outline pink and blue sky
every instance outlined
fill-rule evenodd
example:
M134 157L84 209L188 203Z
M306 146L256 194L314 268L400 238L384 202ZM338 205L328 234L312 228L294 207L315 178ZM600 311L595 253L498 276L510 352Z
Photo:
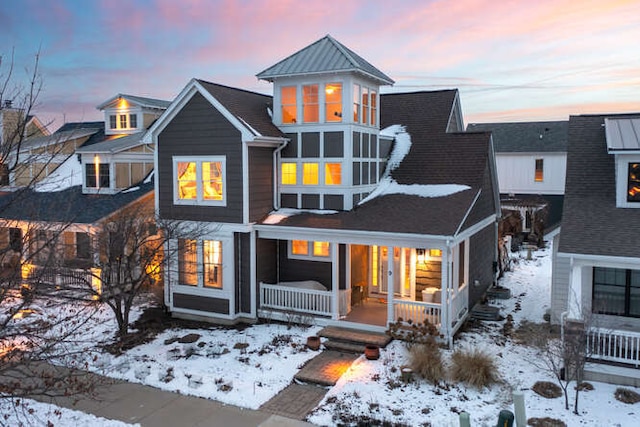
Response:
M241 0L23 0L0 2L0 53L7 57L14 48L18 76L24 76L24 67L29 67L38 48L41 52L41 72L45 84L36 113L49 122L52 131L66 121L101 120L95 106L120 92L172 100L192 77L269 94L272 86L256 79L255 74L329 33L397 81L384 92L459 88L466 122L556 120L567 119L570 114L640 111L640 0L397 0Z

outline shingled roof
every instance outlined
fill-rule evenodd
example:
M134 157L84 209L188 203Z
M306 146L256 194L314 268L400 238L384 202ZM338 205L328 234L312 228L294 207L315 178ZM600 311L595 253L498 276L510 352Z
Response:
M82 186L75 186L58 192L37 192L30 189L25 189L14 192L0 193L0 217L7 220L35 221L61 223L92 224L112 214L131 203L153 192L153 180L149 180L149 182L142 184L136 189L120 192L116 194L82 194Z
M230 87L201 80L196 81L214 97L233 115L257 131L263 136L281 137L284 134L274 125L270 116L268 110L272 108L272 96L261 94L241 89Z
M568 121L543 121L539 122L522 122L500 123L473 123L468 125L467 131L488 131L492 132L495 149L496 153L537 152L566 152L567 148L568 132Z
M394 84L393 80L360 56L327 34L326 36L306 47L296 52L256 75L260 79L270 81L280 77L287 77L299 75L320 74L340 72L354 72L366 75L382 84Z
M607 153L607 148L604 123L606 117L631 117L619 115L583 115L570 117L565 195L563 208L562 231L558 252L576 254L640 258L640 247L637 242L637 238L640 234L640 209L626 208L616 208L616 189L614 155Z

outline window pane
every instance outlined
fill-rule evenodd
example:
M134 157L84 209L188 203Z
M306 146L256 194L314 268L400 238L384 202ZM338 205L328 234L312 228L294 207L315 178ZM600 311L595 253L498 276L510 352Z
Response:
M195 286L198 284L197 268L197 258L196 241L188 239L179 239L178 244L178 264L179 280L180 284Z
M129 124L130 128L137 128L137 115L135 114L130 114L129 117Z
M219 241L203 241L203 254L204 286L207 287L222 288L222 243Z
M304 85L303 88L303 120L305 123L314 122L318 122L319 109L318 106L318 85Z
M593 311L597 313L620 315L625 314L625 298L626 276L626 270L610 268L606 268L594 267L593 294Z
M87 233L78 232L76 235L76 257L80 259L88 259L90 256L90 239Z
M362 90L362 123L366 124L368 122L369 108L369 98L368 89L363 87Z
M318 185L318 163L303 163L303 185Z
M342 121L342 83L330 83L325 86L325 102L326 106L325 111L325 118L327 122L338 122Z
M296 86L290 86L288 87L282 87L281 90L282 115L282 119L283 123L296 123Z
M178 195L179 199L191 199L195 200L197 198L196 163L194 162L177 162Z
M341 163L326 163L325 166L325 185L341 185Z
M640 202L640 163L629 163L628 182L628 188L627 201L632 202Z
M327 242L320 242L314 241L313 244L313 255L315 256L328 257L329 255L329 243Z
M120 127L121 129L125 129L128 128L127 123L127 115L123 114L122 113L119 117L120 121Z
M108 163L103 163L99 165L99 170L100 178L99 176L100 186L102 188L111 186L110 185L110 168Z
M97 183L96 176L97 178L96 169L96 165L93 163L87 163L85 166L85 183L86 187L93 188L97 187Z
M203 200L223 200L223 195L222 165L221 162L202 162L202 176Z
M109 116L110 122L110 129L116 129L117 125L117 120L116 115L111 115Z
M296 163L282 163L282 167L281 180L283 185L295 185L297 182L297 177L296 175L297 171L297 167Z
M360 86L356 84L353 87L353 121L354 123L358 123L360 119L359 120L360 114Z
M535 181L538 182L542 182L543 180L543 159L536 159L535 162Z
M293 240L291 244L291 250L292 254L297 255L308 255L308 241L304 240Z
M371 113L370 124L372 125L376 125L377 113L377 100L376 93L375 91L371 91L370 98L370 103Z

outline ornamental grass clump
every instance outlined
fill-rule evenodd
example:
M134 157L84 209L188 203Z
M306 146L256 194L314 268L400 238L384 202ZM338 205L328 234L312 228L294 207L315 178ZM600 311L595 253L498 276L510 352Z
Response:
M432 340L423 344L418 344L411 347L409 351L409 365L415 374L434 384L436 384L445 379L445 367L443 362L441 349L435 341L436 340Z
M484 351L475 349L468 349L456 350L451 357L451 378L455 381L463 382L474 387L479 388L485 387L497 382L498 378L497 368L491 356Z

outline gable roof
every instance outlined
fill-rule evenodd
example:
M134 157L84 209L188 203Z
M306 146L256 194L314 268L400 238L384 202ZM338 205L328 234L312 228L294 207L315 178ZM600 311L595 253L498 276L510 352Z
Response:
M8 220L54 222L62 223L93 224L135 201L153 192L153 179L148 182L140 184L138 189L127 190L114 194L83 194L81 186L73 186L62 191L52 192L37 192L30 189L25 189L14 192L0 193L0 218Z
M467 126L467 131L488 131L492 132L496 153L553 152L566 152L567 148L568 132L568 121L543 121L539 122L521 122L499 123L472 123Z
M88 145L86 144L76 149L76 153L103 153L112 154L127 150L143 144L142 139L146 132L145 131L123 136L116 135L112 138L108 139Z
M102 110L106 108L111 104L122 98L130 102L145 108L160 109L167 109L172 102L164 100L124 94L117 94L100 104L96 107L98 110Z
M363 58L327 34L325 37L298 51L256 75L260 79L273 82L275 78L312 74L320 74L340 72L354 72L366 75L382 84L393 84L394 81Z
M203 88L217 100L234 116L255 130L262 136L282 137L283 133L273 123L269 111L272 107L272 98L271 96L236 88L230 87L201 80L196 80Z
M567 156L566 182L559 252L575 254L640 258L640 247L633 236L640 236L640 209L632 208L616 208L615 158L613 154L608 154L604 127L605 119L609 117L634 117L627 115L583 115L569 117L569 140Z

